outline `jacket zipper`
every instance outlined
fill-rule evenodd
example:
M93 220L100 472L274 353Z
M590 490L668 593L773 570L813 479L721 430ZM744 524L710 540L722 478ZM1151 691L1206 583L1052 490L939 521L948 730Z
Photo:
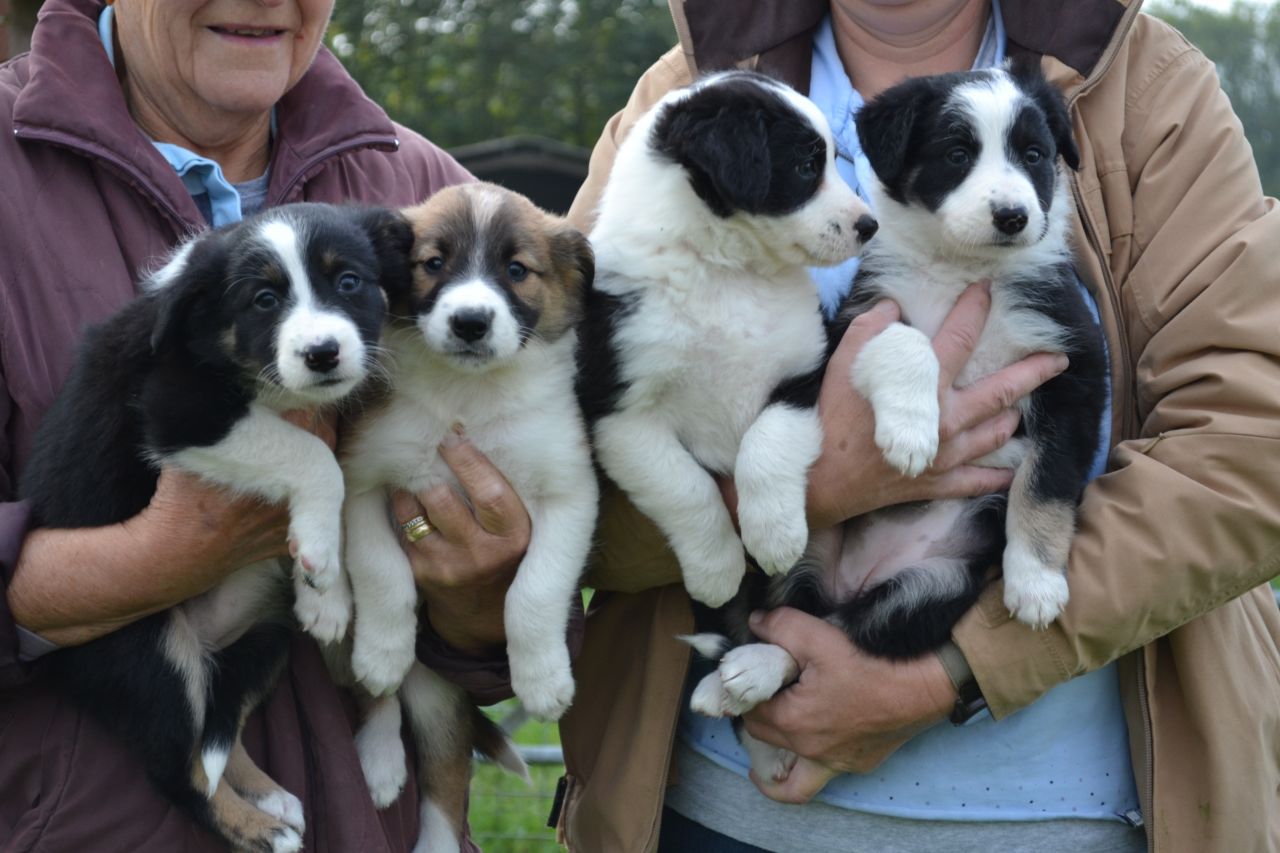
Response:
M305 162L296 172L277 198L269 199L269 203L283 203L311 171L316 166L325 161L358 149L384 147L390 150L398 150L400 143L396 137L376 136L365 136L325 149Z
M1148 853L1155 853L1154 804L1154 739L1148 692L1148 683L1145 651L1139 651L1137 685L1144 740L1143 792L1146 798L1140 797L1140 805L1149 811L1142 816L1145 827ZM1116 32L1089 77L1071 97L1067 108L1074 110L1076 102L1094 86L1108 71L1118 55L1121 46L1139 12L1141 4L1135 2L1126 9ZM1132 366L1128 336L1124 334L1122 304L1108 265L1100 262L1105 287L1117 324L1121 369L1120 378L1124 379L1126 396L1133 393L1136 382ZM1076 177L1073 173L1070 180L1075 204L1080 212L1086 236L1096 257L1102 260L1101 243L1087 207L1083 205L1083 200ZM1125 405L1120 418L1121 440L1132 435L1134 405Z

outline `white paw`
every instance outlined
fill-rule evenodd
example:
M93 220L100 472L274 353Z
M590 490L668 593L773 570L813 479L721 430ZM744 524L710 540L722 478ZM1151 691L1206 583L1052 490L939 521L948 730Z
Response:
M350 622L352 607L350 592L344 579L340 579L327 590L323 592L295 580L295 593L294 612L301 628L321 643L332 644L340 641L346 634Z
M733 648L721 659L718 670L727 698L726 709L734 715L740 716L773 696L784 686L796 677L797 666L791 655L784 649L778 646L764 643L755 643Z
M765 573L770 576L784 574L794 567L803 555L808 542L809 531L802 507L795 513L777 513L763 518L756 510L757 502L750 504L740 503L739 510L743 544Z
M387 695L393 692L399 687L415 658L414 637L410 632L401 639L399 631L392 631L387 628L362 630L358 621L352 655L352 672L361 684L375 697Z
M704 555L701 560L681 560L686 589L692 598L711 607L718 607L726 603L737 593L745 573L746 564L741 544L736 538L731 538L723 547Z
M1065 575L1060 568L1046 566L1024 549L1010 543L1004 554L1004 602L1011 615L1033 628L1044 629L1062 612L1069 600L1069 590Z
M300 833L292 828L286 827L276 831L271 839L271 853L298 853L302 848L302 837Z
M305 829L305 823L302 804L296 796L284 790L280 789L257 800L254 805L265 813L280 820L299 833L303 833Z
M304 582L322 592L330 588L336 581L341 571L341 557L340 526L336 516L330 525L320 525L297 519L291 523L289 533L290 551L295 557L295 572L300 572Z
M356 735L356 746L361 766L374 804L377 809L383 809L396 801L407 779L406 752L398 731L393 734L382 730L375 726L366 725Z
M933 399L931 407L923 401L916 407L896 407L888 411L875 410L875 440L888 463L907 476L914 477L922 473L935 459L939 444L939 413L937 401Z
M709 674L702 679L695 688L691 696L690 703L691 710L708 717L717 718L725 716L727 712L728 695L725 690L718 671Z
M546 721L558 720L568 709L573 699L575 687L567 650L562 648L554 654L534 656L510 656L510 667L513 690L524 708L535 718Z

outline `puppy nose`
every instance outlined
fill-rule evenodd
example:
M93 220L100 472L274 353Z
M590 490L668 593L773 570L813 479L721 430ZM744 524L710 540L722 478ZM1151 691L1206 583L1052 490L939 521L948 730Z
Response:
M993 220L996 228L1001 232L1007 235L1013 235L1019 233L1026 227L1028 220L1026 208L1020 206L993 208Z
M493 309L466 309L456 312L450 319L450 326L454 335L466 342L476 342L487 335L494 315Z
M338 366L340 348L336 339L330 338L304 348L302 355L307 368L315 372L324 373L330 372Z
M861 241L866 242L870 240L878 230L878 222L875 218L868 214L864 214L857 219L854 227Z

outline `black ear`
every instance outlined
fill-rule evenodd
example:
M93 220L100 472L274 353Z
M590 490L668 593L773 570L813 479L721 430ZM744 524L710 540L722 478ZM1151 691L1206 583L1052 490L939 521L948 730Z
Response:
M1078 170L1080 165L1080 155L1074 139L1071 120L1067 106L1061 93L1045 79L1038 62L1029 58L1012 61L1010 65L1010 72L1019 86L1033 98L1044 114L1059 155L1072 170Z
M887 90L863 106L858 112L855 122L861 147L876 175L894 197L898 196L894 189L901 179L907 152L916 128L933 93L933 89L925 79L906 81Z
M185 320L201 296L214 290L212 285L225 279L226 254L216 233L206 233L194 239L194 245L180 247L165 266L149 277L143 288L149 292L147 298L155 300L155 315L151 337L152 352L158 354L176 345L185 326Z
M399 212L383 208L368 208L358 211L357 216L359 223L369 236L378 258L380 269L380 285L390 301L407 294L412 286L412 274L411 253L414 241L413 229L408 220Z
M771 177L767 127L761 111L722 101L725 93L712 89L671 105L666 116L654 128L654 148L666 153L688 170L694 190L718 216L727 217L737 210L752 212L760 210L768 195Z

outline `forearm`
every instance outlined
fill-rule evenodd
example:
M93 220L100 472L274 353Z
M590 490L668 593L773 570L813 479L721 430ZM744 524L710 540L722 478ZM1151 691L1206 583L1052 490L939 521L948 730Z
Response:
M7 592L14 622L60 646L86 642L205 591L218 580L218 571L194 561L182 563L181 557L136 524L129 522L97 528L33 530L25 539ZM173 571L176 565L184 565L185 571Z

